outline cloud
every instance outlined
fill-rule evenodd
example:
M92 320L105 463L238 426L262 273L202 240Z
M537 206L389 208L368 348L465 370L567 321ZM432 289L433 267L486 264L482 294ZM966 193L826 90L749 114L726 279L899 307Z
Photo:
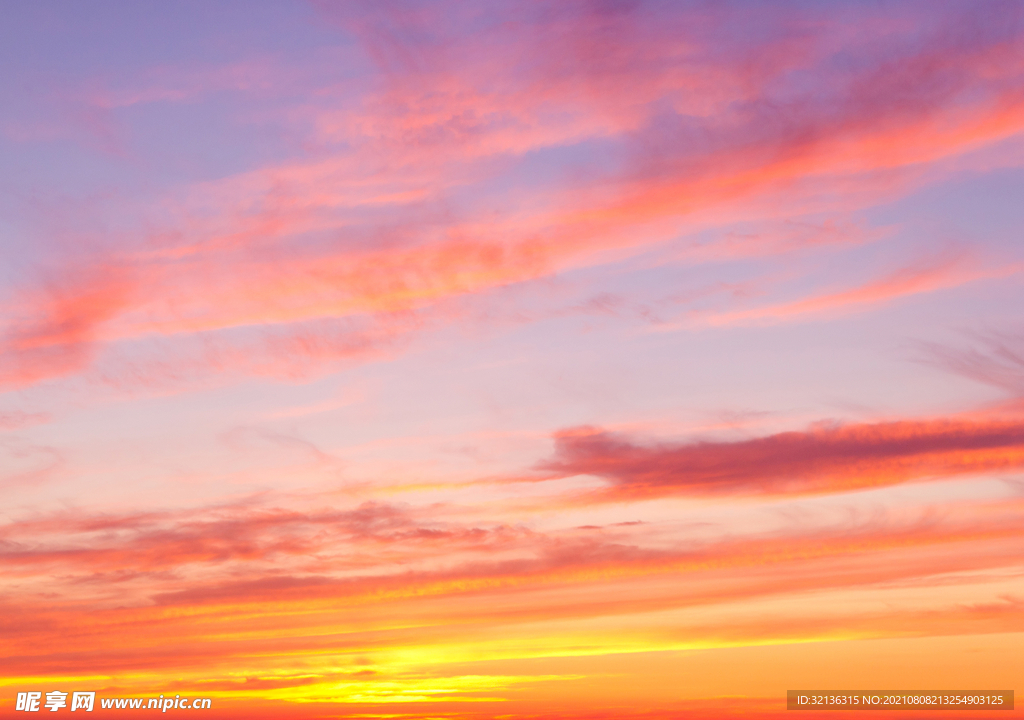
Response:
M49 479L66 465L66 461L63 452L56 447L31 443L15 437L0 437L0 487L7 488L23 485L31 485L41 483Z
M485 429L487 449L426 436L416 413L436 414L415 371L442 369L462 337L446 332L415 362L361 378L382 388L381 397L343 418L313 416L336 383L309 384L301 407L275 414L273 431L250 424L283 395L258 385L168 402L95 406L90 380L125 390L202 387L243 377L303 379L355 363L394 358L427 333L455 324L538 321L579 312L637 322L633 292L658 309L730 292L735 302L697 320L737 325L831 316L1020 270L1007 256L940 256L856 280L834 275L753 307L750 290L797 270L809 253L829 253L828 270L861 261L869 241L878 257L892 258L921 227L866 225L893 210L878 205L961 171L975 151L1024 135L1024 56L1017 3L781 4L591 0L565 3L390 2L321 4L313 35L292 24L274 36L299 52L207 68L199 52L182 67L134 68L71 93L80 120L113 148L133 137L131 164L93 154L38 190L44 208L63 208L50 233L26 230L24 252L65 263L43 282L22 281L0 304L0 386L7 391L59 378L73 381L11 395L66 403L70 422L40 430L71 444L57 449L0 434L0 481L27 487L62 471L68 483L31 488L38 511L8 506L0 519L0 663L7 686L105 689L115 696L207 689L226 716L560 716L554 697L579 716L640 715L644 708L591 702L569 674L537 670L579 657L668 652L853 638L1021 632L1020 567L1024 494L996 478L1024 475L1024 421L1008 413L808 427L736 439L744 424L728 417L704 431L729 435L656 440L590 426L557 432L551 457L518 473L494 468L543 441L527 414L502 412L501 401L470 393L501 427ZM933 355L936 363L1020 395L1022 355L1010 335ZM498 358L477 358L477 381L499 384L509 361L535 378L530 358L503 349L525 338L503 337ZM230 502L194 501L255 479L296 491ZM147 502L110 484L169 474L182 480ZM522 693L532 704L514 704L520 675L480 667L487 662L530 665L528 678L561 683ZM322 494L295 489L311 478L330 483L341 462L355 462L358 481ZM110 457L97 420L127 432L128 457ZM223 410L225 401L248 417L224 427L216 411L191 428L196 408ZM4 412L0 431L47 421L42 413ZM148 421L184 434L169 443L150 442ZM255 121L262 128L222 143L224 128ZM729 714L711 703L675 714ZM551 348L534 332L525 341L546 358ZM753 664L729 667L730 677L753 677ZM591 687L615 685L605 673L590 673ZM260 152L238 154L257 135ZM914 481L914 487L854 493Z
M980 556L963 551L960 566L941 558L943 573L1006 563L1005 542L1020 535L1020 501L995 504L981 502L908 515L854 516L826 527L791 522L787 529L664 543L667 527L635 522L540 531L495 520L470 523L444 517L454 509L434 506L415 508L368 502L350 509L299 510L244 504L118 515L65 512L8 522L0 526L0 567L23 590L44 582L70 601L104 588L120 588L107 602L142 604L156 600L169 604L218 602L376 597L382 600L554 585L573 585L608 578L798 563L833 558L830 572L800 570L787 586L792 589L805 582L818 586L867 582L928 574L923 566L913 570L894 555L885 573L860 564L844 570L834 558L958 543L976 543ZM752 592L776 592L756 570L747 582ZM907 556L906 562L934 566L938 556Z
M712 313L693 313L694 323L706 323L713 326L782 322L798 318L832 316L867 307L878 307L899 298L951 288L979 280L1004 278L1019 273L1024 266L1012 264L989 268L974 268L962 258L952 258L942 262L919 267L910 266L902 268L880 279L869 282L852 289L809 296L795 301L747 309Z
M50 288L25 295L8 312L7 326L0 338L0 385L24 386L43 379L71 374L86 367L94 356L96 342L102 326L125 309L129 302L132 285L126 272L107 268L55 282Z
M594 475L608 482L607 488L595 492L593 498L608 501L634 500L672 495L785 494L830 493L966 474L1013 470L1024 467L1024 423L1017 421L971 421L955 419L940 419L837 426L822 426L746 440L643 444L592 426L566 430L555 435L555 456L537 467L556 476Z
M534 538L528 531L492 523L480 528L431 519L422 510L416 513L391 505L368 501L352 510L303 511L240 506L219 506L174 513L168 512L86 516L69 512L48 517L11 522L0 526L0 563L10 574L22 577L37 576L47 568L77 582L106 583L116 578L160 581L162 573L232 570L246 575L265 572L284 562L295 571L302 568L308 573L349 572L379 563L400 561L410 567L444 553L486 553L530 545Z
M21 411L12 411L8 412L0 412L0 431L6 431L15 430L34 425L47 423L51 420L51 416L47 413L28 413Z
M19 319L7 328L0 380L13 387L84 371L100 357L96 347L163 337L174 343L206 334L203 343L229 347L217 357L187 356L196 372L302 376L311 356L359 358L362 338L327 340L312 324L351 319L389 326L396 346L412 334L387 318L432 310L440 322L458 322L439 308L449 298L466 297L635 253L677 236L684 222L710 222L807 213L829 193L845 212L938 177L920 168L1008 137L1024 130L1024 98L1019 95L1019 38L1006 30L1020 11L1007 4L985 10L954 4L934 16L916 5L897 11L858 8L854 24L820 9L755 10L747 6L607 7L583 3L543 12L528 4L413 6L397 3L370 11L322 5L320 12L356 36L377 68L362 84L322 88L315 101L290 110L290 122L315 128L315 153L169 193L149 209L148 241L85 264L85 278L56 293L28 292L15 299ZM912 268L862 288L751 312L774 318L872 302L967 280L950 268ZM195 72L176 89L157 73L127 94L103 96L105 106L189 96L201 87L249 87L255 70L232 66ZM792 250L724 238L721 254L736 257ZM241 346L211 337L245 328L267 340ZM275 354L284 344L304 351Z
M0 662L18 673L55 673L87 664L91 672L120 676L126 671L186 672L213 683L241 677L334 672L366 654L383 658L374 669L388 673L424 661L416 652L428 647L430 667L490 657L540 657L579 653L581 644L597 651L662 649L694 643L714 646L848 635L879 637L1015 628L1018 601L972 591L969 607L945 598L952 574L965 573L977 584L1012 582L1021 536L1021 502L949 504L935 512L867 517L825 527L794 526L770 533L749 533L661 548L643 547L645 527L630 525L631 538L585 540L573 534L521 535L513 538L530 552L516 559L500 555L508 543L465 527L439 539L423 535L411 514L378 504L320 515L255 509L222 525L186 526L188 515L42 518L4 529L38 540L66 525L68 533L129 531L104 540L141 559L152 551L152 525L174 519L182 528L161 538L167 558L174 558L186 532L200 530L218 545L234 542L267 548L284 531L306 524L314 538L336 521L345 535L367 539L360 553L379 547L373 563L347 576L336 563L317 574L301 574L297 565L262 566L253 552L243 553L246 564L217 575L187 578L180 570L203 559L202 554L179 553L177 574L147 576L148 596L135 598L129 585L103 579L118 592L104 600L72 594L61 584L69 573L85 577L96 568L87 554L68 557L62 569L38 564L39 585L31 585L16 564L4 566L11 597L22 599L0 615L7 644ZM889 610L865 611L855 596L846 603L820 603L814 593L842 593L856 590L888 599ZM388 553L398 544L410 550L429 543L446 562L415 568ZM468 561L453 551L468 543L491 551ZM933 602L922 607L901 599L901 587L913 598L920 587ZM756 612L735 614L744 602L784 598L785 602L760 605ZM332 669L305 662L326 652L332 656ZM323 553L323 540L318 548L294 549L300 554ZM655 634L637 638L637 627Z
M1011 333L994 333L976 332L971 334L974 347L958 348L932 343L920 343L919 347L922 352L922 361L968 378L1008 391L1018 398L1024 396L1024 336Z

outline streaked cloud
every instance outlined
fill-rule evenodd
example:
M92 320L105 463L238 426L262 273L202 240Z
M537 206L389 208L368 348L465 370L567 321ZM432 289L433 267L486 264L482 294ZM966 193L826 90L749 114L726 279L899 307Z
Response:
M955 419L940 419L851 425L826 425L745 440L641 444L598 428L582 427L557 433L555 456L538 467L556 475L593 475L609 481L609 487L595 495L606 500L636 499L669 495L775 494L836 492L967 474L1019 470L1024 462L1024 424L1016 421L975 421Z

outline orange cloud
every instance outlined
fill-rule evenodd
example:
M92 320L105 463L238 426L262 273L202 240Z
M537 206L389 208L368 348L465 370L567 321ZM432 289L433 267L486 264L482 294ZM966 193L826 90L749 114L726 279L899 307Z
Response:
M720 648L770 646L855 638L918 638L954 633L996 634L1022 631L1017 581L1024 508L1018 496L994 502L949 502L905 512L850 514L839 524L788 523L776 530L726 532L697 540L669 524L627 522L537 530L524 523L467 518L465 508L367 503L347 509L324 507L323 498L306 499L311 507L291 508L268 500L123 514L61 511L0 524L0 569L8 581L0 609L0 666L9 688L47 681L125 696L169 691L211 697L226 717L295 716L324 707L379 714L467 713L466 704L494 714L515 714L521 700L550 713L581 684L602 676L571 670L575 658L603 658ZM1015 424L908 423L824 430L815 438L772 438L764 458L778 442L792 451L816 447L814 469L839 465L835 457L872 455L878 460L936 454L936 447L972 463L971 452L1012 446L1021 432Z
M100 601L53 593L53 573L48 594L26 593L25 577L13 576L19 602L7 605L0 624L6 640L0 662L9 678L80 674L83 666L107 694L163 691L174 677L175 691L208 692L225 706L242 699L310 701L332 697L352 711L362 697L386 702L386 693L417 694L437 712L442 699L471 701L482 688L505 697L513 680L463 670L469 663L538 660L701 647L727 647L855 637L919 637L939 633L1021 632L1019 599L992 596L1013 581L1022 528L1020 502L950 508L941 520L865 524L857 527L725 539L701 546L658 551L554 536L529 538L538 554L532 561L477 561L428 573L403 571L386 552L377 557L384 565L349 579L266 572L239 582L239 567L217 578L186 580L182 570L190 563L228 560L180 553L178 572L155 574L152 581L165 587L188 585L182 590L154 595L150 602L125 602L125 593ZM73 531L90 531L109 544L152 543L151 524L172 519L182 532L191 532L187 511L176 518L145 516L40 519L6 529L26 539L58 531L62 521ZM418 546L424 539L407 515L376 505L333 515L347 533L364 534L371 544ZM234 532L240 544L300 523L298 514L250 512L243 522L202 530L218 543ZM989 601L967 605L943 598L958 572L992 587ZM458 534L438 539L446 554L468 539ZM86 576L90 569L69 556L65 570ZM165 538L167 558L178 553L179 542L173 533ZM331 525L327 517L307 517L315 522L314 537ZM550 674L532 671L515 682L541 682ZM849 591L885 599L864 611L862 597Z

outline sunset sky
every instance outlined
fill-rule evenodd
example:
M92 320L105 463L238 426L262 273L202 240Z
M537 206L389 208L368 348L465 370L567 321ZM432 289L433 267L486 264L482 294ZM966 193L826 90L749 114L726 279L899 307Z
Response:
M786 717L786 689L1024 689L1024 5L1015 0L735 2L627 0L123 1L0 0L0 715L14 717L18 691L96 691L100 697L212 697L203 717L493 720Z

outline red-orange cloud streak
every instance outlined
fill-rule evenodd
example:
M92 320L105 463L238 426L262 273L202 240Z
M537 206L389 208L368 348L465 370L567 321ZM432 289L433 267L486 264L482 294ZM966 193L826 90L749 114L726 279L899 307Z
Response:
M638 499L678 494L687 495L822 493L884 486L908 481L967 474L1020 469L1024 464L1024 424L1018 421L973 421L953 419L928 420L817 427L747 440L641 444L597 428L576 428L556 434L556 456L538 467L561 476L583 474L601 477L611 484L594 495L609 500Z

